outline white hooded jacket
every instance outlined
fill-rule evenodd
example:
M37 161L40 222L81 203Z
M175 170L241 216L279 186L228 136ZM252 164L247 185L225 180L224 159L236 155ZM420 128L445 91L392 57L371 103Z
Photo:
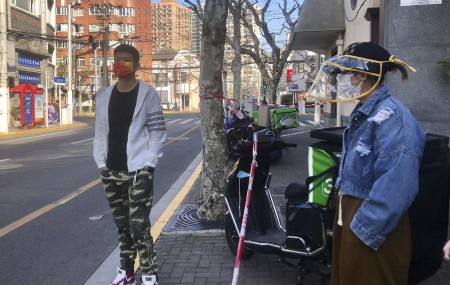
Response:
M135 108L128 134L127 149L126 147L128 172L135 171L141 169L145 166L155 167L157 165L159 158L163 155L162 146L166 139L166 129L159 98L155 89L143 82L139 80L139 89ZM93 152L94 158L98 168L105 167L108 153L108 145L109 123L108 111L109 103L114 85L108 87L99 89L97 93L96 102L95 135L94 139Z

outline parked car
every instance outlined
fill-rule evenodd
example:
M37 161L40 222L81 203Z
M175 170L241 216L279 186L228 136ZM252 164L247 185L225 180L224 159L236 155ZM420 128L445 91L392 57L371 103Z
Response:
M178 108L177 104L173 104L168 102L163 102L162 104L161 102L162 109L165 110L179 110L179 106Z

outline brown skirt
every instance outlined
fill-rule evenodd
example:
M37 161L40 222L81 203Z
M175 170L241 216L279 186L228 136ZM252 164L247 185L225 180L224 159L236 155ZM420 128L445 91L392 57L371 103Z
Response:
M350 228L350 224L356 212L364 201L361 199L346 195L343 195L341 204L342 208L342 215L343 227L337 225L338 215L337 209L334 223L333 236L332 268L331 281L331 285L400 285L407 284L409 267L411 255L411 243L409 217L407 213L401 218L396 228L388 235L386 240L378 250L374 250L362 242L353 232Z

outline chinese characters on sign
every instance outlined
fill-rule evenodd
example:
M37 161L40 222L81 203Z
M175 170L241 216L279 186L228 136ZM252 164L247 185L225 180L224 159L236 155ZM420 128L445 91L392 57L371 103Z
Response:
M18 64L21 65L34 68L40 68L40 60L25 56L21 55L19 55L18 58Z
M39 75L35 75L24 73L20 73L19 71L19 83L23 83L38 84L40 83L40 77Z

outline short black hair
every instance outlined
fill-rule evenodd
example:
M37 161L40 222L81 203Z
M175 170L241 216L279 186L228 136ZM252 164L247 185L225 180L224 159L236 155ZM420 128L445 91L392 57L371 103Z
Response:
M132 45L124 44L119 44L114 50L114 56L119 52L127 52L131 53L132 56L135 64L137 64L139 63L140 55L139 51L133 46Z

